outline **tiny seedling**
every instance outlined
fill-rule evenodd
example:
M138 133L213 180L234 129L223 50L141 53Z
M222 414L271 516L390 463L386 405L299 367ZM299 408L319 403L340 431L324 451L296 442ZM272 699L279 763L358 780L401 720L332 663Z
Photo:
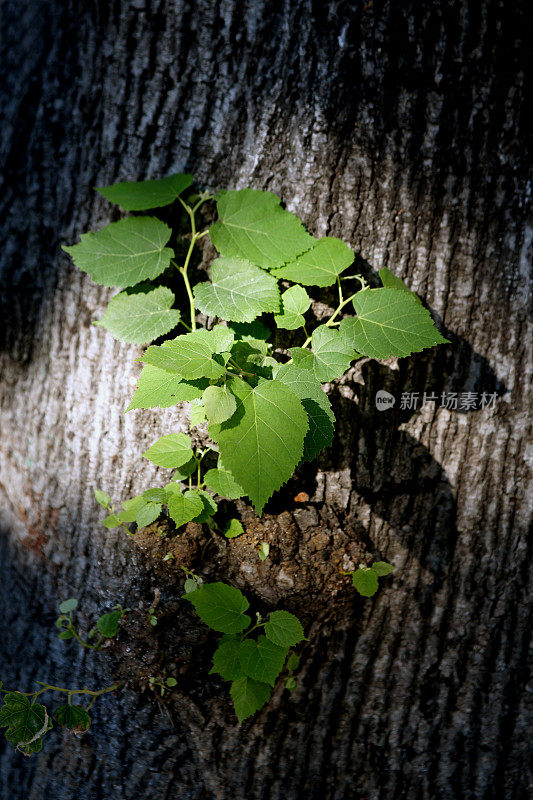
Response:
M258 551L259 557L261 561L265 561L268 557L270 552L270 545L266 542L262 542L260 546Z
M149 687L154 691L159 692L160 696L163 697L167 689L177 687L177 680L172 677L165 678L155 677L149 677L148 681L149 683Z
M300 658L295 652L291 652L289 656L287 661L286 668L288 674L285 680L285 688L292 692L297 686L297 681L293 674L298 668L300 664Z
M114 638L117 634L120 620L128 610L117 604L112 611L101 616L97 619L96 626L87 632L87 639L83 638L82 632L74 626L72 614L78 608L78 599L70 598L60 603L59 608L60 614L56 620L55 624L59 631L58 637L63 640L75 639L84 648L96 651L100 650L106 639Z
M342 574L351 575L353 584L358 593L365 597L371 597L378 591L378 578L386 576L394 571L395 567L388 563L383 561L377 561L370 568L362 564L354 572L347 572L343 571Z

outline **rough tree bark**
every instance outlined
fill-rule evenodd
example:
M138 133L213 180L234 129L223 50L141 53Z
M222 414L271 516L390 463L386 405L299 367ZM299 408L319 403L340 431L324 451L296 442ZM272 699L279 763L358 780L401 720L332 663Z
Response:
M0 760L3 798L213 799L476 799L528 797L527 746L528 549L526 496L528 243L526 86L527 4L466 0L447 3L387 2L112 0L3 0L2 49L6 79L2 93L2 323L1 366L2 678L9 686L28 687L36 677L90 684L125 675L132 679L127 691L99 703L91 732L78 742L53 732L41 756L26 760L5 749ZM279 692L253 721L237 727L222 685L206 675L213 642L177 600L182 582L178 568L160 564L161 545L149 533L135 542L99 526L92 488L99 484L119 500L146 486L156 471L138 456L157 435L184 425L183 411L121 413L138 371L137 351L90 325L110 295L73 268L58 247L110 219L111 209L91 188L113 180L155 177L186 168L212 188L251 186L276 190L317 236L331 232L353 245L365 274L387 265L422 296L453 344L401 363L362 363L331 393L340 421L334 447L274 499L261 522L243 505L247 536L229 546L194 528L174 542L179 556L207 575L233 581L267 608L279 603L303 615L309 634L296 693ZM78 596L89 615L118 601L136 610L112 653L88 657L56 639L53 622L58 597ZM379 390L498 392L495 408L462 413L427 403L415 411L376 411L373 396ZM358 599L338 574L339 563L357 562L366 548L400 568L373 600ZM166 711L142 685L151 674L175 674L180 684ZM142 622L156 587L161 591L161 623L153 633ZM263 565L256 559L257 540L271 541L272 558ZM311 495L308 503L293 501L302 487Z

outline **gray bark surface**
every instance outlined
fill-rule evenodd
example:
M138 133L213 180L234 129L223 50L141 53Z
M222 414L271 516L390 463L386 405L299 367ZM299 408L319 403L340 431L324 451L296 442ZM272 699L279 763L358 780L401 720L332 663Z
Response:
M28 690L34 679L93 686L121 677L131 679L126 691L98 702L90 732L80 740L52 731L41 755L27 760L5 748L0 755L1 797L39 799L248 800L524 800L530 795L527 669L531 622L527 436L531 356L528 321L530 246L527 132L527 4L456 2L244 2L3 0L0 49L3 61L0 298L0 452L1 678L7 686ZM278 689L264 711L238 728L223 685L207 675L214 641L177 598L183 582L180 570L157 557L167 550L149 534L135 541L101 527L92 489L99 485L119 501L166 478L139 456L159 435L185 427L183 409L122 414L138 374L140 349L119 343L93 324L111 294L75 269L59 248L117 215L91 188L121 179L156 178L177 170L192 171L204 186L275 190L315 235L336 234L352 246L367 277L386 265L422 296L452 344L399 362L363 362L330 392L339 419L334 446L271 501L261 522L243 503L246 536L230 545L193 526L175 542L179 561L239 586L263 608L285 607L303 616L308 637L294 694ZM116 646L95 657L57 640L54 622L58 599L75 595L89 618L118 602L135 609ZM495 407L462 413L428 402L414 411L376 411L373 397L379 388L394 392L497 392ZM359 561L365 553L391 561L398 569L371 601L356 597L338 567ZM179 685L166 709L143 687L151 674L175 674ZM162 621L153 632L143 621L158 588ZM256 545L269 540L273 557L261 565ZM303 489L310 502L293 501Z

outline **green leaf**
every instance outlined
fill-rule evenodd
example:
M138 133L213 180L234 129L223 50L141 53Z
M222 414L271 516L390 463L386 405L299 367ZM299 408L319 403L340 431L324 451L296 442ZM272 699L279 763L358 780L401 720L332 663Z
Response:
M296 688L297 684L297 682L295 678L291 676L290 676L286 678L285 683L285 688L291 692Z
M208 316L216 316L222 319L239 322L250 322L264 312L277 312L279 308L279 293L277 280L248 261L238 258L219 258L214 261L211 267L211 282L197 284L194 289L196 307Z
M270 641L279 646L288 648L297 644L304 639L304 632L302 626L297 617L289 612L282 610L272 612L269 616L269 620L265 626L265 634Z
M76 609L78 605L78 600L75 598L70 598L60 603L59 607L59 611L64 614L70 613Z
M177 484L175 484L175 490L169 492L167 503L169 515L178 528L193 520L203 512L204 506L202 500L197 493L189 492L183 494Z
M188 462L193 455L191 445L190 437L183 433L176 433L163 436L142 455L156 465L167 468L176 468L182 466Z
M32 753L36 753L41 751L43 746L43 740L42 735L36 739L21 746L21 750L27 755L31 755Z
M162 505L159 503L149 503L139 510L135 520L139 529L150 525L158 519L162 512Z
M212 328L211 333L214 344L214 352L222 354L230 350L233 345L235 338L234 332L228 327L222 324L217 324Z
M185 480L187 478L197 469L197 460L193 457L184 465L176 469L172 476L172 482ZM164 488L167 489L168 485Z
M273 273L279 278L290 280L296 283L325 287L335 283L339 275L353 263L354 253L345 243L335 237L327 237L315 241L313 246L295 260L282 266Z
M237 483L229 471L219 468L214 468L207 471L204 478L205 483L209 489L221 496L228 499L236 499L244 496L244 491Z
M267 703L270 697L271 690L268 684L259 682L245 676L233 682L230 690L230 694L234 704L235 712L239 722L242 723L244 719L253 715Z
M312 351L306 348L295 347L290 350L294 364L299 368L312 371L314 372L315 360Z
M62 640L67 640L72 639L74 635L72 631L70 630L66 630L58 634L58 638Z
M330 381L340 377L346 372L356 355L352 347L345 342L338 331L322 324L312 332L312 350L314 358L313 370L316 377L320 382Z
M202 503L203 507L201 513L194 517L193 521L199 524L206 522L216 513L217 507L215 502L209 493L201 489L199 490L195 490L185 494L194 494L198 496Z
M304 288L300 286L293 286L283 293L282 298L282 314L274 316L278 328L293 330L297 329L305 325L305 320L303 315L310 308L310 300L308 295Z
M378 270L383 287L388 288L397 289L403 291L410 292L420 304L422 302L416 293L411 291L401 279L395 275L386 267L383 267Z
M215 380L225 375L224 367L213 358L214 354L220 352L219 333L202 329L178 337L159 346L150 346L140 360L190 380L204 377Z
M58 724L80 732L87 731L91 723L91 718L85 708L81 706L72 704L66 704L57 708L53 714Z
M161 513L162 509L161 503L158 503L147 500L143 495L141 495L122 502L123 510L118 515L119 522L126 523L136 522L139 528L141 528L152 523L158 518Z
M165 682L167 687L173 688L173 687L177 686L177 681L176 679L172 677L168 677Z
M139 182L122 182L109 186L96 188L99 193L111 202L119 205L126 210L131 211L147 210L169 205L193 183L194 177L188 174L176 173L165 178L154 180L147 180Z
M121 521L117 514L111 514L103 520L101 520L101 524L103 524L107 529L111 529L115 528L119 526Z
M103 507L107 509L111 503L111 498L106 493L98 489L94 489L94 493L96 501Z
M201 399L195 399L191 402L190 415L190 426L194 427L198 426L202 424L206 421L206 410L203 403Z
M395 570L394 566L386 562L382 561L378 561L372 565L372 569L378 577L382 577L389 574Z
M80 243L69 247L65 246L61 248L72 257L76 266L81 270L88 273L96 283L107 286L129 287L146 280L152 280L167 269L174 254L172 249L165 247L171 235L171 230L166 224L155 218L147 217L130 217L108 225L97 232L89 232L82 235Z
M231 636L224 636L213 656L213 666L209 674L220 674L224 680L230 681L243 677L244 673L239 660L239 647L241 642L240 638Z
M374 595L378 588L377 574L372 568L360 568L353 573L352 578L353 584L356 589L362 596L369 597Z
M255 344L250 341L237 341L231 351L231 358L240 369L246 372L265 378L271 378L274 367L277 367L278 363L275 359L267 355L267 349L262 342Z
M142 495L140 495L122 502L123 510L118 514L119 521L126 523L136 522L137 513L143 509L149 504Z
M246 676L263 683L267 683L273 686L284 665L287 654L287 649L277 645L264 636L259 636L257 640L245 639L240 645L238 653L240 664Z
M223 533L226 538L230 539L238 537L244 533L244 529L241 522L236 519L230 519L224 528Z
M304 440L303 460L312 460L325 447L330 445L333 437L335 418L329 399L323 390L320 383L308 369L303 369L294 363L288 363L279 366L274 373L274 378L288 386L301 401L308 416L309 428Z
M167 494L165 489L159 488L154 488L144 491L142 497L146 500L152 503L165 503L167 499Z
M244 613L249 607L249 602L238 588L219 582L205 584L195 591L188 594L185 598L191 602L202 621L212 629L223 633L232 634L238 633L248 627L251 621L250 617Z
M258 554L261 561L265 561L268 557L270 552L270 547L269 543L265 542L262 542L259 548Z
M290 478L303 453L303 442L309 425L306 412L297 396L280 381L263 381L253 388L240 379L234 378L229 383L230 391L236 396L237 410L230 420L218 425L211 424L208 428L214 441L218 443L224 464L250 498L259 513L270 496L286 481Z
M169 332L178 324L180 317L180 312L171 308L174 302L174 295L171 290L165 287L158 287L153 289L140 291L130 289L120 293L110 301L102 318L94 324L105 328L117 339L134 344L145 344Z
M237 406L235 398L229 391L225 384L223 387L214 386L210 386L206 388L202 396L203 403L208 420L212 423L221 423L229 419L235 411Z
M378 359L385 359L393 356L403 357L441 343L449 343L437 330L429 312L424 308L417 297L411 293L398 289L381 288L379 289L368 289L357 293L352 301L358 317L342 319L339 329L344 341L363 355Z
M112 638L117 635L119 623L123 615L122 609L116 609L98 618L96 626L100 634L107 638Z
M278 267L309 249L313 246L313 238L305 231L301 222L297 217L281 208L280 198L271 193L247 189L237 191L229 191L220 196L217 201L219 220L210 227L210 239L221 255L243 258L263 268L271 268Z
M23 695L16 692L10 692L3 695L4 704L0 709L0 727L6 727L5 738L14 745L27 744L32 740L37 741L39 734L46 732L48 725L48 717L46 708L38 703L31 703L29 699Z
M300 664L300 657L294 652L289 655L287 662L287 669L292 672L298 668Z
M189 593L195 591L198 587L198 583L192 578L187 578L184 583L184 589L186 593Z
M189 401L201 397L203 391L209 383L205 378L194 381L186 381L177 375L170 373L151 364L146 364L139 378L135 392L126 411L127 412L133 409L146 409L158 407L167 408L183 401Z
M270 337L271 333L270 329L263 323L258 320L248 323L240 323L232 322L227 326L234 332L236 339L256 343L260 341L266 342Z

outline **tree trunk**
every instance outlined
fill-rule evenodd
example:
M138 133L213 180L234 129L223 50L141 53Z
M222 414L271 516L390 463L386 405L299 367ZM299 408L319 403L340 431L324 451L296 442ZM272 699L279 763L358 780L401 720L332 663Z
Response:
M79 740L52 731L41 755L25 760L10 748L1 751L0 776L8 798L265 800L516 799L528 797L527 677L529 553L527 539L528 270L526 96L527 4L461 1L438 3L197 0L3 1L2 48L7 80L2 91L3 224L1 382L2 659L0 676L9 687L27 690L35 679L99 687L116 677L129 679L127 690L98 702L90 732ZM202 186L275 190L316 236L331 233L351 244L368 279L383 265L404 279L432 309L451 345L397 362L362 362L330 392L339 421L334 445L272 500L262 519L240 503L247 534L231 543L195 526L167 543L150 531L130 541L122 531L106 532L92 492L97 485L119 501L167 477L139 456L157 436L184 426L184 409L123 413L139 370L139 348L117 343L103 329L92 326L111 294L74 268L59 246L109 221L113 212L91 187L122 179L156 178L177 170L194 172ZM208 674L214 641L179 598L183 581L178 562L239 586L261 608L285 607L303 617L308 637L294 694L277 689L272 700L253 720L237 726L224 684ZM119 602L133 609L115 646L88 656L57 638L53 623L59 598L75 595L88 619ZM375 555L399 568L371 601L356 596L340 569ZM469 391L498 395L488 408L465 411L442 408L440 393ZM176 675L179 687L160 701L146 688L148 676ZM394 410L378 411L373 401L379 388L398 398ZM161 593L157 629L144 620L156 589ZM401 392L420 392L418 409L400 409ZM271 557L262 564L256 556L260 541L270 541ZM172 540L176 560L161 561ZM438 402L421 402L424 391L438 394ZM310 501L294 500L303 489Z

